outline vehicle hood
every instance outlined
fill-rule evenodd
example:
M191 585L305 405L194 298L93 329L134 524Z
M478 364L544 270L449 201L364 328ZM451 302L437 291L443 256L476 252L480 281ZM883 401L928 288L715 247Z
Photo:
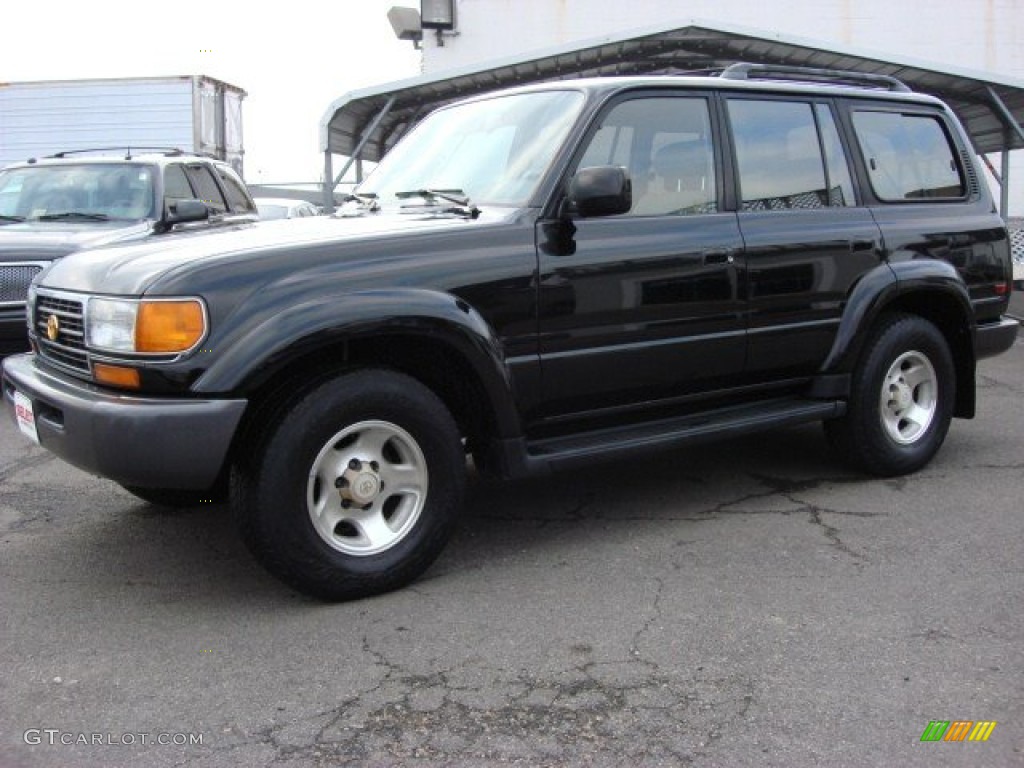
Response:
M122 221L96 222L52 222L26 221L0 225L0 262L20 260L53 260L79 250L146 236L151 230L150 222Z
M287 264L296 271L316 260L340 261L372 258L394 241L465 229L481 228L509 218L511 214L506 212L483 214L476 219L454 214L418 214L381 212L343 218L323 217L259 222L151 239L145 242L78 252L52 265L36 280L40 286L64 290L115 295L141 295L160 281L166 284L179 282L173 278L205 270L222 275L257 270L257 262ZM408 243L401 250L409 253Z

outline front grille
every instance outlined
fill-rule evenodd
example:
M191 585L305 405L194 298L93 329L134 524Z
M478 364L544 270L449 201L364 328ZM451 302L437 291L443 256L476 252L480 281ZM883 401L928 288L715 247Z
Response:
M54 364L80 372L90 373L89 358L85 347L83 305L81 301L75 299L47 294L41 292L37 294L35 309L35 324L36 338L41 356ZM51 328L55 330L55 338L51 338Z
M28 289L30 282L43 268L43 264L33 263L7 263L0 265L0 305L20 305L25 303Z

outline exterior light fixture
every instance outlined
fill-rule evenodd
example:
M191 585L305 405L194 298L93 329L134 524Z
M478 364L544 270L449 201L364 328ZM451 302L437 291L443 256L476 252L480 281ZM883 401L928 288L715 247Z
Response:
M415 9L397 6L392 8L386 13L397 39L412 41L415 47L419 49L423 34L419 14Z
M454 6L455 0L421 0L420 16L422 28L427 29L434 29L439 32L455 30L455 10Z

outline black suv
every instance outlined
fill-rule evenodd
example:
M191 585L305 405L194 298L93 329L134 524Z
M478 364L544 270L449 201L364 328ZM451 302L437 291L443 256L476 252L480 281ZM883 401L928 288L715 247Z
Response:
M840 455L868 473L893 476L922 468L939 449L952 419L975 414L975 362L1012 346L1019 324L1005 316L1012 286L1007 230L995 210L964 132L944 104L884 78L859 85L840 73L832 84L757 79L759 69L743 65L716 77L610 78L549 83L482 96L442 108L424 119L394 148L336 216L107 249L62 259L37 279L29 301L34 353L5 360L3 391L24 434L73 464L113 479L145 500L184 505L229 494L242 537L270 571L302 590L334 600L367 595L404 585L426 569L445 545L463 501L467 454L480 470L514 478L651 449L818 420Z
M88 150L60 153L50 157L10 165L0 171L0 352L28 349L25 331L25 299L30 280L50 262L76 250L139 239L172 231L257 220L256 207L244 184L228 164L176 150L138 154L127 148L115 156L111 150Z

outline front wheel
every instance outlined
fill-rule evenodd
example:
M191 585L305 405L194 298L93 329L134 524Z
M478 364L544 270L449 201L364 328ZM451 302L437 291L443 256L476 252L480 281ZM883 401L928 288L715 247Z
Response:
M853 374L852 387L846 416L825 423L826 434L833 447L848 460L869 473L881 476L892 476L910 473L926 465L942 445L950 424L955 396L955 371L949 347L941 332L930 322L916 315L896 314L888 317L875 328L865 346L864 353Z
M457 426L442 401L422 384L402 374L380 369L342 374L313 388L270 419L265 434L237 464L232 475L233 510L244 540L260 561L279 578L306 593L326 599L352 599L395 589L415 579L433 562L447 542L461 508L465 482L465 455Z

